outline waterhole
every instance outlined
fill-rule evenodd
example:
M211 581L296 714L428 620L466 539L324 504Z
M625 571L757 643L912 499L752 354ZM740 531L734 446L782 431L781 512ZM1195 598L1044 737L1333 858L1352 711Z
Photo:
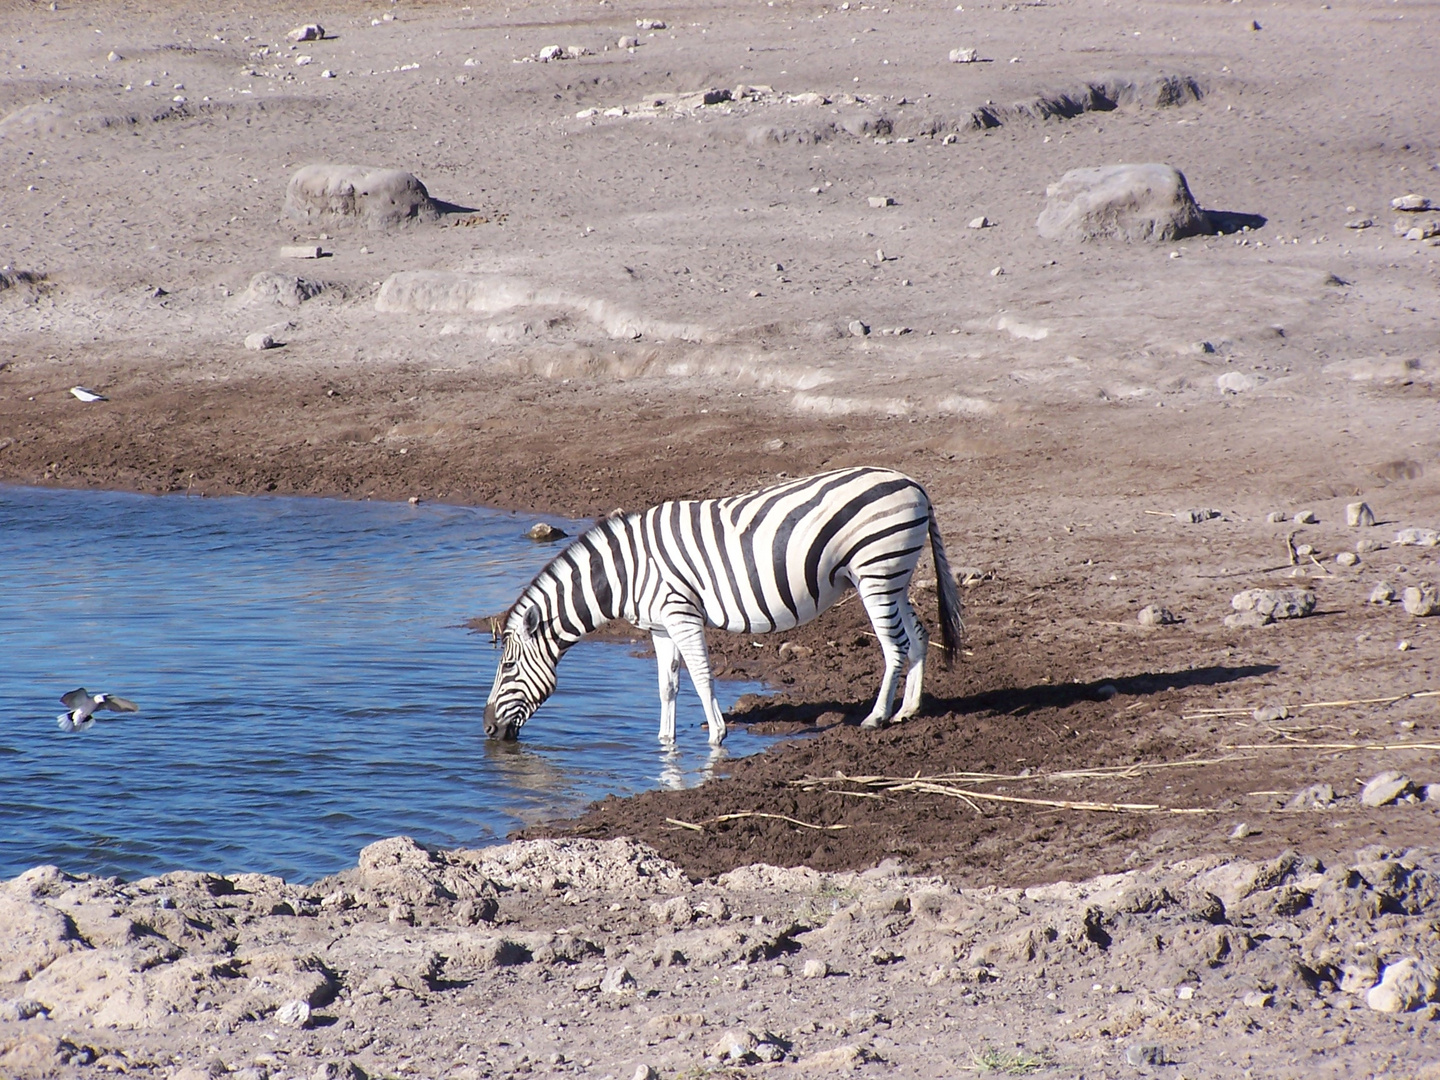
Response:
M498 658L487 635L465 629L467 618L504 609L562 544L536 545L522 536L529 519L484 509L299 498L204 498L0 487L0 880L44 862L72 871L132 878L177 869L266 872L306 882L353 864L363 845L397 833L446 847L495 843L522 823L571 813L603 795L699 783L713 765L693 690L683 681L677 747L668 753L659 744L655 663L622 644L583 641L561 660L559 690L526 725L519 744L496 744L483 737L482 714ZM133 699L140 713L99 712L92 728L67 734L58 728L59 695L80 686ZM754 752L770 741L733 727L725 747L732 756ZM756 684L729 682L719 687L723 709Z

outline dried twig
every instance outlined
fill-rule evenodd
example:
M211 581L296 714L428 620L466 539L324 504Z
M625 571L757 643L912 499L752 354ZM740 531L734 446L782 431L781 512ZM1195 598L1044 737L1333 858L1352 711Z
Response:
M668 823L691 830L704 832L704 825L716 824L734 820L753 818L764 818L784 821L799 827L820 831L846 830L849 826L844 824L818 825L808 823L783 815L762 812L748 811L720 815L697 824L670 818L665 819Z
M1440 751L1440 743L1411 743L1397 744L1375 743L1314 743L1284 742L1267 744L1238 744L1227 748L1239 750L1309 749L1331 751L1358 751L1381 752L1415 750Z
M982 814L977 801L990 801L1099 812L1148 812L1201 814L1215 812L1207 808L1169 808L1154 804L1138 804L1068 800L1054 800L1005 795L958 787L945 781L964 774L950 774L945 776L904 778L892 777L852 777L839 774L833 777L808 777L790 782L811 791L837 782L880 788L890 794L910 792L937 794L960 799ZM993 774L967 774L970 778L982 781L1048 780L1056 776L1079 779L1081 774L1056 774L1040 777L1001 776ZM1123 777L1124 773L1093 770L1088 774L1096 778ZM1178 767L1181 763L1169 763Z
M1301 710L1305 709L1343 707L1372 704L1385 705L1397 703L1404 700L1440 697L1440 691L1428 690L1372 699L1353 699L1303 703L1293 707ZM1249 715L1255 711L1253 707L1203 709L1181 715L1184 720L1230 716Z

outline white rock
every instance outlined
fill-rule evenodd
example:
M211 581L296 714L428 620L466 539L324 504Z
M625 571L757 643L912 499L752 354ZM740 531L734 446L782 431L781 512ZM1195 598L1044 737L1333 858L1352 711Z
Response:
M1375 586L1368 598L1367 602L1371 604L1390 604L1395 598L1395 589L1387 582L1382 581Z
M303 221L323 224L356 219L371 227L396 224L410 220L433 220L440 215L424 185L413 175L402 170L348 165L318 164L302 167L293 174L287 186L284 208L286 216Z
M298 66L305 66L311 64L313 61L313 57L306 55L300 55L295 58L295 64Z
M1137 615L1137 620L1141 625L1150 626L1172 625L1180 621L1173 613L1163 606L1152 604L1141 609Z
M1267 621L1305 617L1313 611L1316 601L1315 593L1307 590L1291 589L1278 590L1258 589L1246 589L1232 597L1231 605L1236 612L1243 613L1255 612Z
M278 344L270 334L262 332L256 332L247 336L244 340L244 348L255 351L262 351L275 348Z
M79 400L88 403L107 401L108 398L85 387L76 385L69 390L70 394Z
M1235 826L1230 835L1231 839L1244 839L1256 834L1257 831L1246 823L1242 822Z
M661 30L666 29L666 24L663 20L655 19L636 19L636 25L637 29L642 31Z
M1415 617L1427 617L1440 614L1440 598L1438 598L1433 585L1426 583L1416 586L1407 587L1402 594L1402 603L1406 612Z
M1355 544L1355 551L1359 554L1363 554L1380 550L1384 550L1385 546L1381 541L1369 538L1363 538Z
M602 993L616 994L629 993L635 990L636 982L634 978L625 966L621 965L608 971L598 986Z
M1182 173L1167 164L1152 163L1116 165L1072 170L1047 188L1047 205L1037 221L1037 228L1046 239L1083 241L1109 237L1130 242L1162 242L1213 231L1213 225L1195 203Z
M1420 212L1434 208L1429 198L1414 193L1410 193L1391 200L1392 209L1405 212Z
M1243 998L1243 1004L1249 1008L1264 1008L1273 1005L1275 999L1273 993L1254 990L1246 993Z
M1240 394L1254 390L1259 384L1258 379L1254 376L1238 371L1229 371L1217 377L1217 386L1222 393Z
M274 1014L276 1022L285 1026L302 1027L309 1026L311 1015L311 1007L307 1002L300 1000L292 1000L282 1005Z
M1268 705L1258 707L1252 711L1252 719L1259 723L1271 723L1290 717L1289 708L1283 705L1278 706Z
M1290 517L1283 511L1272 511L1266 516L1266 521L1273 524L1286 522Z
M968 228L975 229L983 229L991 226L992 222L986 216L982 215L971 219L968 223Z
M1349 503L1346 508L1346 518L1348 527L1369 527L1375 525L1375 518L1372 510L1365 502Z
M336 77L335 73L330 69L324 69L320 74L320 78L325 79L332 79Z
M809 979L815 979L824 978L830 974L830 969L827 961L812 958L805 961L802 971L802 977Z
M1292 521L1297 524L1316 524L1318 519L1313 510L1303 510L1294 514Z
M297 43L323 39L325 35L324 28L316 23L301 26L291 30L286 35L289 40Z
M1435 999L1440 992L1440 978L1433 964L1411 957L1406 957L1385 967L1380 983L1366 993L1366 1003L1372 1010L1390 1013L1409 1012Z
M743 1061L755 1048L757 1041L754 1035L742 1029L725 1029L720 1035L707 1049L707 1056L731 1062Z
M618 41L618 48L623 49L632 49L638 47L639 41L636 37L630 36L621 36Z
M950 50L949 55L949 61L953 63L973 63L979 60L978 50L974 48L965 48L963 47Z
M1422 528L1405 528L1398 531L1394 542L1400 546L1414 546L1431 547L1440 546L1440 534L1434 530Z
M1393 803L1411 787L1411 780L1399 772L1393 771L1386 771L1375 776L1362 788L1361 801L1367 807L1377 808Z
M851 321L848 325L847 329L852 336L863 337L870 333L870 329L869 325L864 323L860 320L856 319Z
M107 60L112 63L117 62L123 59L122 55L112 50L107 56Z
M868 196L868 203L871 208L882 208L894 205L894 199L889 196Z
M1359 556L1353 552L1344 551L1339 553L1335 557L1335 562L1340 565L1350 567L1357 565L1359 562Z
M659 1074L654 1067L646 1063L641 1063L636 1065L632 1080L659 1080Z
M547 62L559 59L565 56L565 51L560 45L551 45L543 48L536 54L538 59L542 62Z
M323 255L323 249L318 245L283 245L279 252L281 258L306 259L318 259Z

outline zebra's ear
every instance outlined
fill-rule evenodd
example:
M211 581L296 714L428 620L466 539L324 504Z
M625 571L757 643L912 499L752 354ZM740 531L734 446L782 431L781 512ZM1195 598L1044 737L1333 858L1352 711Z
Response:
M538 608L532 606L525 611L524 620L524 629L527 636L532 638L537 635L541 625L541 614Z

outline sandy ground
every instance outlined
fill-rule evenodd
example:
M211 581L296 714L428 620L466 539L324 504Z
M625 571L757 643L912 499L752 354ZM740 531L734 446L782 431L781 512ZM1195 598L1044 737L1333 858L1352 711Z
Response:
M718 666L777 686L733 719L816 736L756 760L729 762L703 790L610 801L544 834L640 838L699 881L756 862L852 873L892 859L951 888L1017 888L1205 858L1268 860L1288 850L1342 869L1375 843L1397 852L1435 844L1434 802L1362 807L1359 786L1385 768L1435 782L1436 697L1440 652L1435 622L1366 601L1374 587L1440 581L1435 549L1395 544L1400 528L1440 528L1436 247L1396 235L1437 215L1394 213L1389 201L1412 191L1440 202L1440 137L1432 105L1440 13L1424 3L1257 4L794 5L790 4L478 6L361 3L201 14L166 4L4 4L0 59L0 479L211 494L264 491L456 500L583 516L675 496L731 493L826 467L863 462L904 468L932 494L955 566L971 568L965 662L933 677L925 716L877 736L854 728L872 697L879 659L853 602L788 639L714 638ZM1158 245L1045 241L1034 228L1048 186L1070 168L1158 160L1181 168L1202 207L1254 220L1253 230ZM281 216L293 170L324 161L410 169L444 205L440 220L390 229L305 225ZM1370 1015L1333 965L1315 1000L1360 1002L1363 1020L1325 1044L1308 1020L1278 1027L1253 1075L1273 1075L1317 1045L1340 1074L1414 1075L1434 1055L1426 1022ZM1319 600L1310 617L1256 629L1225 628L1231 595L1249 587L1305 587ZM416 270L466 275L470 310L383 301L392 275ZM923 983L903 1007L963 1069L966 1013ZM995 1014L1040 1061L1050 1008L1001 979ZM131 1060L164 1075L199 1042L183 1009ZM398 1024L486 1013L460 990L427 987ZM1133 1073L1111 1029L1108 1055L1042 1057L1066 1075ZM844 1067L934 1075L940 1058L907 1058L876 1043ZM94 1010L12 1023L101 1046ZM320 1044L267 1064L227 1043L226 1064L308 1076ZM1385 912L1402 936L1374 949L1389 964L1428 907ZM835 781L845 777L949 777L922 790ZM623 1062L572 1046L559 1052L618 1076ZM1045 968L1088 988L1081 958L1067 955ZM1153 602L1184 621L1143 628L1135 613ZM290 47L287 30L318 19L328 37ZM573 916L534 908L527 929L568 927ZM1219 1013L1193 1019L1188 1046L1214 1039ZM399 1052L365 1058L362 1069L405 1075ZM1373 506L1377 527L1347 528L1347 503ZM280 258L280 246L308 242L326 253L312 262ZM580 47L576 59L524 63L551 45ZM1222 511L1198 524L1165 515L1195 507ZM1125 812L1073 808L1076 801L1156 807ZM725 974L730 1020L749 1004ZM1323 812L1295 793L1330 784ZM262 352L242 346L257 331L282 343ZM490 654L477 649L477 687L489 684ZM1238 372L1243 393L1221 393L1216 380ZM1310 509L1316 524L1266 521ZM1333 557L1372 541L1349 568ZM74 384L109 398L82 404Z

